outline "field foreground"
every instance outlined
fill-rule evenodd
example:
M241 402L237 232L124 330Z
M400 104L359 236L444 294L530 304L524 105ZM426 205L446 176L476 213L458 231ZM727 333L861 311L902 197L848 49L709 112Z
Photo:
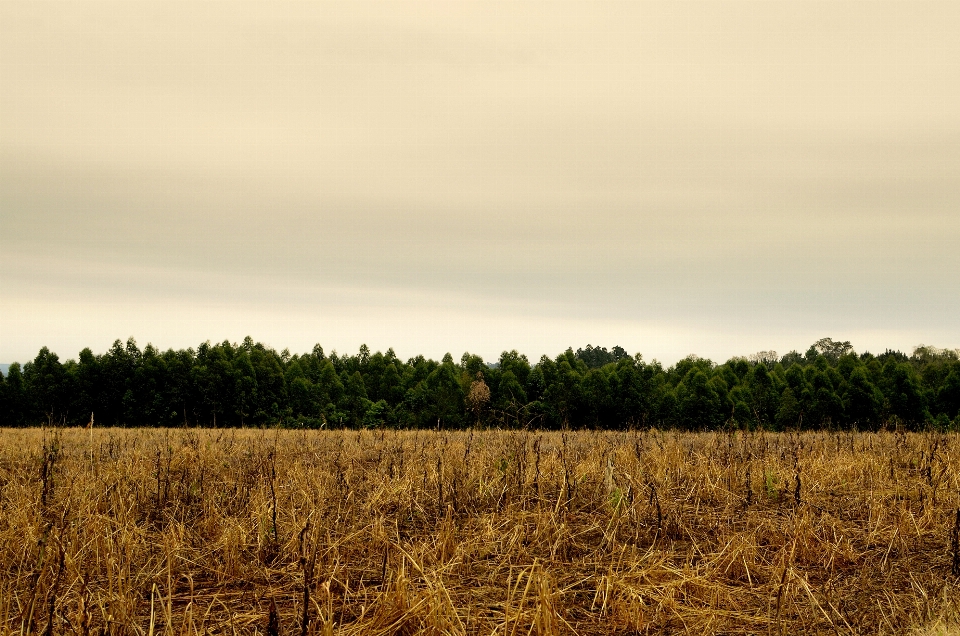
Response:
M738 433L465 431L449 432L182 430L38 430L0 429L0 633L145 634L582 634L639 633L750 634L953 633L957 616L960 524L960 445L956 436L933 433Z

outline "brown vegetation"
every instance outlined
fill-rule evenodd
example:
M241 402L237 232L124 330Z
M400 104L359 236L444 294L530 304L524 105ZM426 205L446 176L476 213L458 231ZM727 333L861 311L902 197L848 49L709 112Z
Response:
M669 432L545 433L518 431L413 432L294 432L225 430L33 430L0 431L0 633L89 634L396 634L825 633L903 633L927 624L928 633L949 633L956 608L960 526L960 444L955 436L931 433L674 434Z

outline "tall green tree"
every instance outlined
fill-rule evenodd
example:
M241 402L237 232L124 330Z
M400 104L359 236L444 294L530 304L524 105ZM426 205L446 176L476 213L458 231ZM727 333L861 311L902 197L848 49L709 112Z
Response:
M253 421L259 425L277 425L282 423L285 417L291 416L287 398L287 390L284 370L285 360L288 356L258 344L249 354L256 381L256 394L253 403Z
M781 390L777 387L776 378L769 371L766 365L761 362L752 369L746 380L750 390L751 401L750 406L759 427L768 428L774 425L780 405L780 398Z
M702 429L719 428L724 424L726 417L723 401L718 392L718 385L710 380L705 372L698 368L688 373L677 387L677 397L680 423L681 427L688 429Z
M19 363L14 362L9 366L4 382L4 411L0 424L13 427L25 426L29 423L34 423L29 402L28 390Z
M369 400L364 380L359 370L349 375L345 371L341 373L341 380L344 388L343 397L341 404L341 409L347 415L349 424L353 426L360 425L368 407Z
M449 353L444 356L442 363L424 380L423 385L426 394L427 408L426 414L431 422L435 418L439 429L461 426L465 413L464 401L465 395L457 370Z
M197 350L196 361L192 368L192 379L200 399L197 405L198 419L203 425L216 427L233 425L236 420L233 416L235 403L232 361L232 351L222 345L212 345L208 342L200 345Z
M950 420L956 420L960 415L960 364L955 364L946 377L943 382L937 389L936 398L939 412L944 413Z
M787 386L782 393L779 406L775 420L775 428L780 431L792 429L801 425L803 413L802 408L791 387Z
M886 399L886 406L889 414L910 425L917 425L926 419L924 394L918 375L913 367L907 362L902 362L891 356L884 362L881 388Z
M32 404L31 414L33 418L42 418L48 425L57 424L63 424L68 416L66 408L69 391L67 375L56 354L43 347L34 360L25 365L23 375Z

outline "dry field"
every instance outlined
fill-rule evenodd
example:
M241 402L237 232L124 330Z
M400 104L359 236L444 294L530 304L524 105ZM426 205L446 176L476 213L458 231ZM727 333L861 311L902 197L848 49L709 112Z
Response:
M578 634L645 633L742 634L956 633L959 561L960 445L957 437L939 434L582 432L316 432L228 430L5 430L0 431L0 634L68 634Z

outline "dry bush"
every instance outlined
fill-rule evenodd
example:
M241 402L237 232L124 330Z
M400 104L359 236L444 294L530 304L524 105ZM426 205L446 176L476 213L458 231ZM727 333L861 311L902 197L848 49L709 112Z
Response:
M960 448L954 435L888 433L743 433L458 431L452 432L181 430L33 430L0 430L0 633L141 634L561 634L660 633L731 634L788 633L954 633L958 599L955 557L960 486Z

